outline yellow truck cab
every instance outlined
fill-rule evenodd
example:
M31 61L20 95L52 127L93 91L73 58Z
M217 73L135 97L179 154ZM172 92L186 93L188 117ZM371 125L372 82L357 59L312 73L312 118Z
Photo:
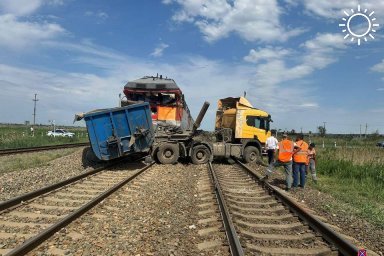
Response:
M230 97L219 100L216 115L215 129L218 140L228 144L228 143L232 143L232 147L237 147L241 146L241 149L238 154L247 162L254 161L254 155L251 160L247 155L252 148L253 153L256 147L258 155L263 152L266 139L271 135L270 128L271 117L267 112L253 107L249 101L243 97L234 98Z

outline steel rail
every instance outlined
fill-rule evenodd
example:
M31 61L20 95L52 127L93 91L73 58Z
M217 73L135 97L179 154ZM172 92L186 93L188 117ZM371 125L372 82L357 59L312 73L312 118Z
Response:
M0 202L0 212L1 212L28 200L30 200L37 197L67 185L91 175L92 175L101 171L118 163L119 162L114 162L102 167L97 168L93 170L86 172L77 176L72 177L68 179L57 183L52 185L47 186L42 188L28 193L17 197L15 197L6 201Z
M225 230L229 244L230 249L231 253L232 256L243 256L244 254L243 248L242 248L233 223L230 217L229 211L226 205L223 194L221 190L220 185L216 176L216 174L212 166L211 162L208 163L209 170L212 176L214 185L214 188L217 200L219 205L220 211L223 221Z
M138 176L154 164L156 162L153 162L148 165L133 175L127 178L95 198L80 208L50 227L44 230L36 236L24 242L21 246L17 247L8 253L7 255L11 256L16 255L23 255L29 252L38 246L52 236L58 231L72 222L78 218L109 196L126 184Z
M21 153L32 152L57 149L65 148L69 148L86 146L90 145L89 142L85 142L87 143L75 143L56 145L47 146L31 147L18 148L10 149L1 149L0 151L0 155L18 154Z
M330 244L336 248L343 255L358 255L359 249L354 245L350 242L342 237L338 233L334 231L330 228L324 223L309 213L299 205L270 184L262 179L261 176L255 173L247 166L238 160L236 158L235 161L253 177L257 180L272 194L281 202L286 206L294 213L304 222L308 224L312 229L320 233L323 238Z

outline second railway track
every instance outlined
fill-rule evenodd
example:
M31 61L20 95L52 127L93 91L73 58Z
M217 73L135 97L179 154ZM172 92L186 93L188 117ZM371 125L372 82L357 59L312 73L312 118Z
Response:
M89 144L88 142L86 143L74 143L58 145L45 146L33 147L18 148L12 149L0 149L0 156L2 155L21 154L21 153L36 152L50 150L68 148L81 147L90 145Z
M139 168L128 172L125 170L101 171L69 185L57 189L51 192L39 196L17 206L5 207L0 216L0 243L2 247L0 250L0 255L22 255L30 251L49 238L56 232L70 223L93 207L150 167L151 165L143 165Z
M300 212L304 209L298 211L295 205L287 204L283 198L276 197L268 184L264 188L245 170L245 166L241 165L221 165L217 164L213 165L209 164L220 208L232 255L357 255L358 249L347 241L341 238L341 236L330 230L322 223L314 223L312 214L304 213L310 217L302 216ZM228 217L228 221L224 220Z

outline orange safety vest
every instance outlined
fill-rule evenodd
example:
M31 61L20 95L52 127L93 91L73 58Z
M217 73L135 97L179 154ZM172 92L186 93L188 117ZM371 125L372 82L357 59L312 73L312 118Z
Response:
M281 162L287 162L291 161L293 153L294 145L295 144L291 141L287 139L284 139L278 143L279 149L278 160Z
M307 163L308 159L308 145L305 141L301 140L297 142L296 141L296 145L301 148L300 149L300 150L294 154L293 159L294 157L294 162L301 163Z

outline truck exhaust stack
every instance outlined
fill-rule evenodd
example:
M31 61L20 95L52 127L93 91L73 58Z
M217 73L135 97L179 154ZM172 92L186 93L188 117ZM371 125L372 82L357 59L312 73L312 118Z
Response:
M198 116L197 117L195 122L194 123L192 133L193 135L200 126L201 122L203 119L210 105L210 103L206 101L203 105L200 111Z

